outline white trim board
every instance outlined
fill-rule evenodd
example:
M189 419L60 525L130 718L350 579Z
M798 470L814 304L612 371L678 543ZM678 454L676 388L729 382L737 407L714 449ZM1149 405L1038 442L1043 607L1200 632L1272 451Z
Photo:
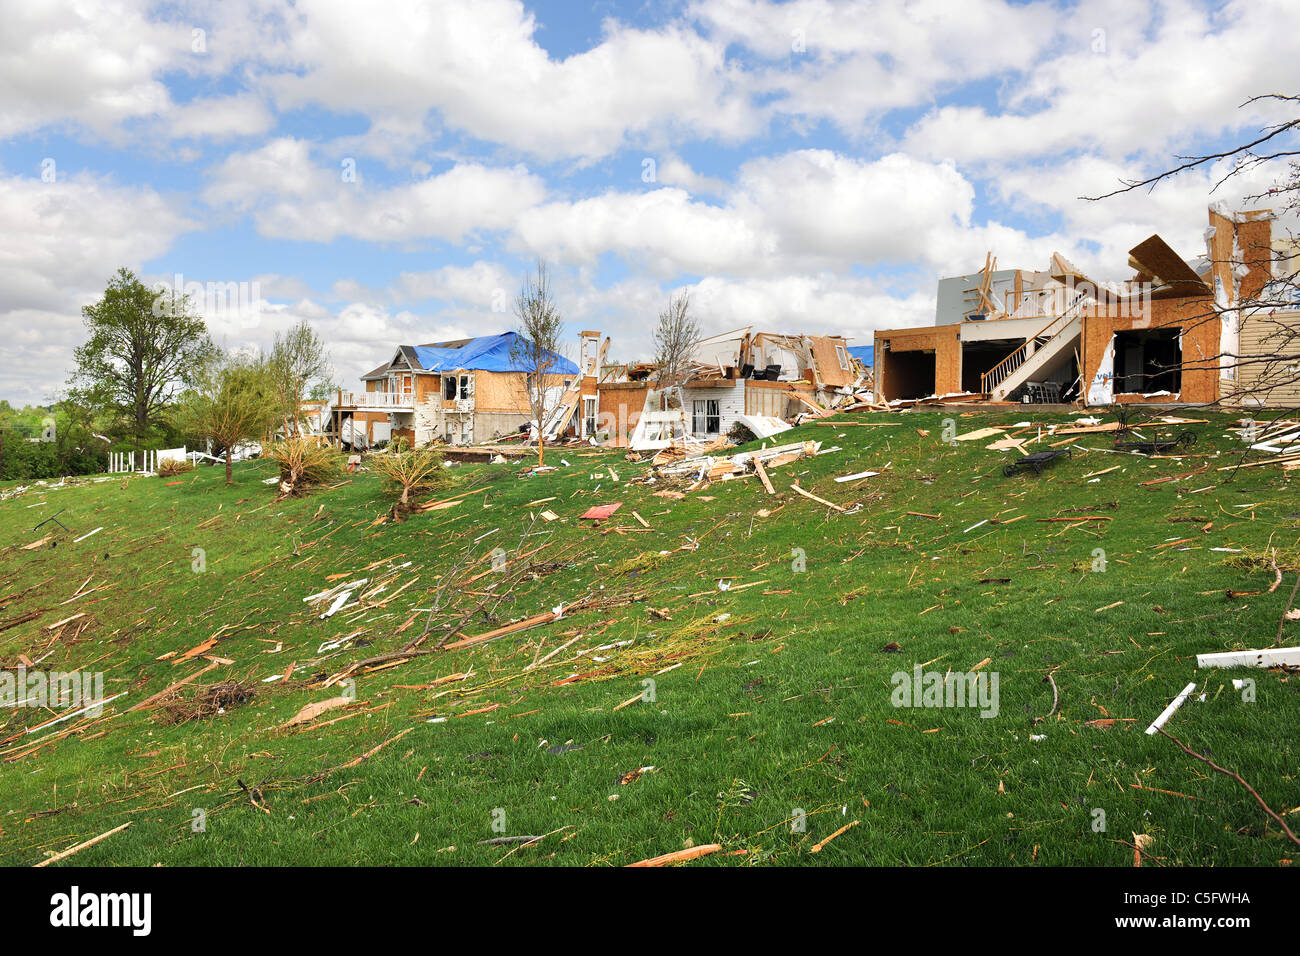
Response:
M1239 651L1197 655L1197 667L1218 667L1222 668L1241 667L1272 667L1281 665L1292 666L1300 666L1300 647Z

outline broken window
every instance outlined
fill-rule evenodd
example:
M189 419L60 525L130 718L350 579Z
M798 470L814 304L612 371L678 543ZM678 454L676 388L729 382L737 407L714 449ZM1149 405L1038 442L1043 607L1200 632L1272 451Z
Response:
M584 413L583 436L591 436L595 434L597 429L597 399L593 397L584 397L583 401L584 405Z
M849 370L850 366L846 350L844 346L836 345L836 352L839 363L842 370Z
M470 397L470 375L461 375L459 378L459 398L463 400Z
M694 401L693 424L693 432L700 434L720 434L720 402L715 399Z
M444 400L455 400L457 393L457 380L455 376L443 376L444 392Z
M1161 392L1178 393L1181 388L1182 349L1180 329L1163 328L1155 329L1123 331L1115 333L1115 393L1150 394Z

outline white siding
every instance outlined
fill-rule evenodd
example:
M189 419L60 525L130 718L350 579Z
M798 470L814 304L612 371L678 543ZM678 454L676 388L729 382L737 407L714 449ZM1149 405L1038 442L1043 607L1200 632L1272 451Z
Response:
M696 400L715 400L719 402L720 424L719 434L725 436L740 415L745 414L745 387L744 380L737 380L733 385L721 387L701 388L695 389L683 388L683 397L686 404L686 415L688 428L693 428L694 404Z

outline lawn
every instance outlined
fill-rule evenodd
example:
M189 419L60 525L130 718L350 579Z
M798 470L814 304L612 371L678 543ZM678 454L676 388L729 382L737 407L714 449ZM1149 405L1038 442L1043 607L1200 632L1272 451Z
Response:
M276 501L270 462L239 464L230 488L218 468L174 478L124 478L0 493L0 664L103 674L104 711L33 729L64 714L30 706L0 711L0 861L25 866L126 823L131 825L71 858L79 865L401 864L620 865L706 843L723 849L691 864L1133 865L1135 839L1147 865L1281 865L1297 850L1240 785L1144 729L1189 681L1198 689L1166 727L1192 749L1241 774L1278 813L1300 810L1299 678L1281 672L1197 670L1196 653L1272 646L1300 561L1300 499L1280 465L1227 471L1243 450L1225 415L1196 413L1199 441L1178 459L1109 454L1110 434L1083 434L1044 475L1002 476L1010 453L942 436L1022 421L1067 422L1071 415L950 410L846 416L804 425L775 441L821 441L822 453L770 470L775 496L754 477L699 486L638 483L648 468L614 450L548 449L555 471L528 477L517 463L457 466L453 485L425 497L459 502L394 522L380 478L363 472L299 498ZM928 671L997 675L997 709L894 707L895 674ZM560 607L559 619L479 642L438 649ZM199 714L195 701L212 685L238 685L221 712ZM363 579L342 608L303 598ZM589 506L619 502L622 508L600 524L577 519ZM170 703L128 710L192 674ZM334 700L335 706L286 727L307 704ZM1254 699L1233 688L1232 677L1254 679ZM1272 548L1287 577L1273 592ZM1300 622L1284 623L1283 644L1296 644ZM867 470L879 475L839 484L833 478ZM791 491L795 483L844 512Z

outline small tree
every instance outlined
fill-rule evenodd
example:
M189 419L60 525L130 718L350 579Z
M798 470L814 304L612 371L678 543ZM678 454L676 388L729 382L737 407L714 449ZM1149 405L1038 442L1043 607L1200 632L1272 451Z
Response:
M699 326L690 311L689 290L670 297L667 308L659 313L657 326L652 337L660 388L667 388L684 384L695 347L700 338Z
M74 351L76 370L70 381L70 399L93 408L110 412L123 424L138 446L159 422L176 393L215 352L202 319L194 313L187 296L151 291L125 267L110 281L101 300L82 309L90 338Z
M265 362L232 355L222 355L207 362L195 375L194 385L181 395L173 412L173 420L178 428L195 438L211 442L224 452L227 485L233 483L232 456L234 447L242 442L255 440L263 435L276 414L276 399Z
M303 402L309 391L316 395L315 387L321 385L328 373L328 354L323 342L313 328L303 320L283 334L277 333L267 363L268 372L276 397L285 438L295 437L299 434Z
M561 352L564 323L551 295L548 270L544 262L538 259L535 276L526 276L514 304L514 313L518 321L517 336L511 348L510 357L515 368L524 373L530 411L537 425L538 437L538 464L544 464L545 420L555 405L547 386L563 362Z
M394 510L395 517L409 507L411 492L434 487L446 483L446 474L441 453L430 449L407 449L404 439L398 438L387 452L371 456L367 464L400 492L399 502Z

